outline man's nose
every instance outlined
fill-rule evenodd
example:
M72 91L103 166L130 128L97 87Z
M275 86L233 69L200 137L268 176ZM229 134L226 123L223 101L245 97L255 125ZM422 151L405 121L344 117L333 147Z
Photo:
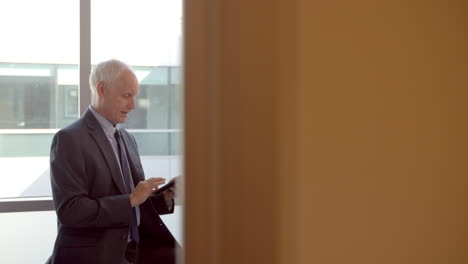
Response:
M136 107L136 101L134 98L130 100L129 108L131 109L135 109Z

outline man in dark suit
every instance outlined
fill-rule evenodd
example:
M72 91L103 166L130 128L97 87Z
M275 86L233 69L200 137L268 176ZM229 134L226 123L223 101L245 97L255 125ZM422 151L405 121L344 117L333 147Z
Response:
M54 264L94 264L148 263L169 264L175 263L175 250L179 245L158 215L172 213L174 209L174 190L170 189L160 195L153 195L158 186L164 183L164 178L145 178L135 139L117 124L126 122L129 112L135 108L135 99L139 92L137 78L129 66L117 60L110 60L98 64L90 75L90 82L92 94L92 104L80 119L57 133L54 137L51 148L50 159L52 192L58 220L58 233L50 262Z

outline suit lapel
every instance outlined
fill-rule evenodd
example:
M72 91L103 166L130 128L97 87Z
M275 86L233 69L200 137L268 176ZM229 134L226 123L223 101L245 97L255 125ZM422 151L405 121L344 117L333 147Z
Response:
M87 110L83 117L87 122L89 130L89 133L94 140L97 146L99 147L109 169L112 178L119 190L123 194L127 193L119 165L111 145L108 139L104 133L100 125L93 115L91 111Z

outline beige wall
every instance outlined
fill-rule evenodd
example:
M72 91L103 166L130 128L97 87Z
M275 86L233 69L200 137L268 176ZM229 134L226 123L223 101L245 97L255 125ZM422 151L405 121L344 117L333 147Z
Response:
M467 127L468 71L467 5L461 1L389 1L311 1L303 0L249 1L245 0L231 1L200 0L186 2L185 92L186 114L185 131L187 196L186 207L186 263L411 263L468 263L467 195L468 155Z
M468 130L468 63L468 3L457 1L309 1L299 1L298 32L298 143L298 229L298 263L468 263L468 232L466 188L468 184Z

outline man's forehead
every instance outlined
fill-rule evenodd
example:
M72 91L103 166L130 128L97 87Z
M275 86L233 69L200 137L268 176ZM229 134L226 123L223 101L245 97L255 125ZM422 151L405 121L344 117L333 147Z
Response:
M121 73L120 76L122 78L126 78L133 79L138 82L137 76L136 75L132 70L128 69L127 69Z

